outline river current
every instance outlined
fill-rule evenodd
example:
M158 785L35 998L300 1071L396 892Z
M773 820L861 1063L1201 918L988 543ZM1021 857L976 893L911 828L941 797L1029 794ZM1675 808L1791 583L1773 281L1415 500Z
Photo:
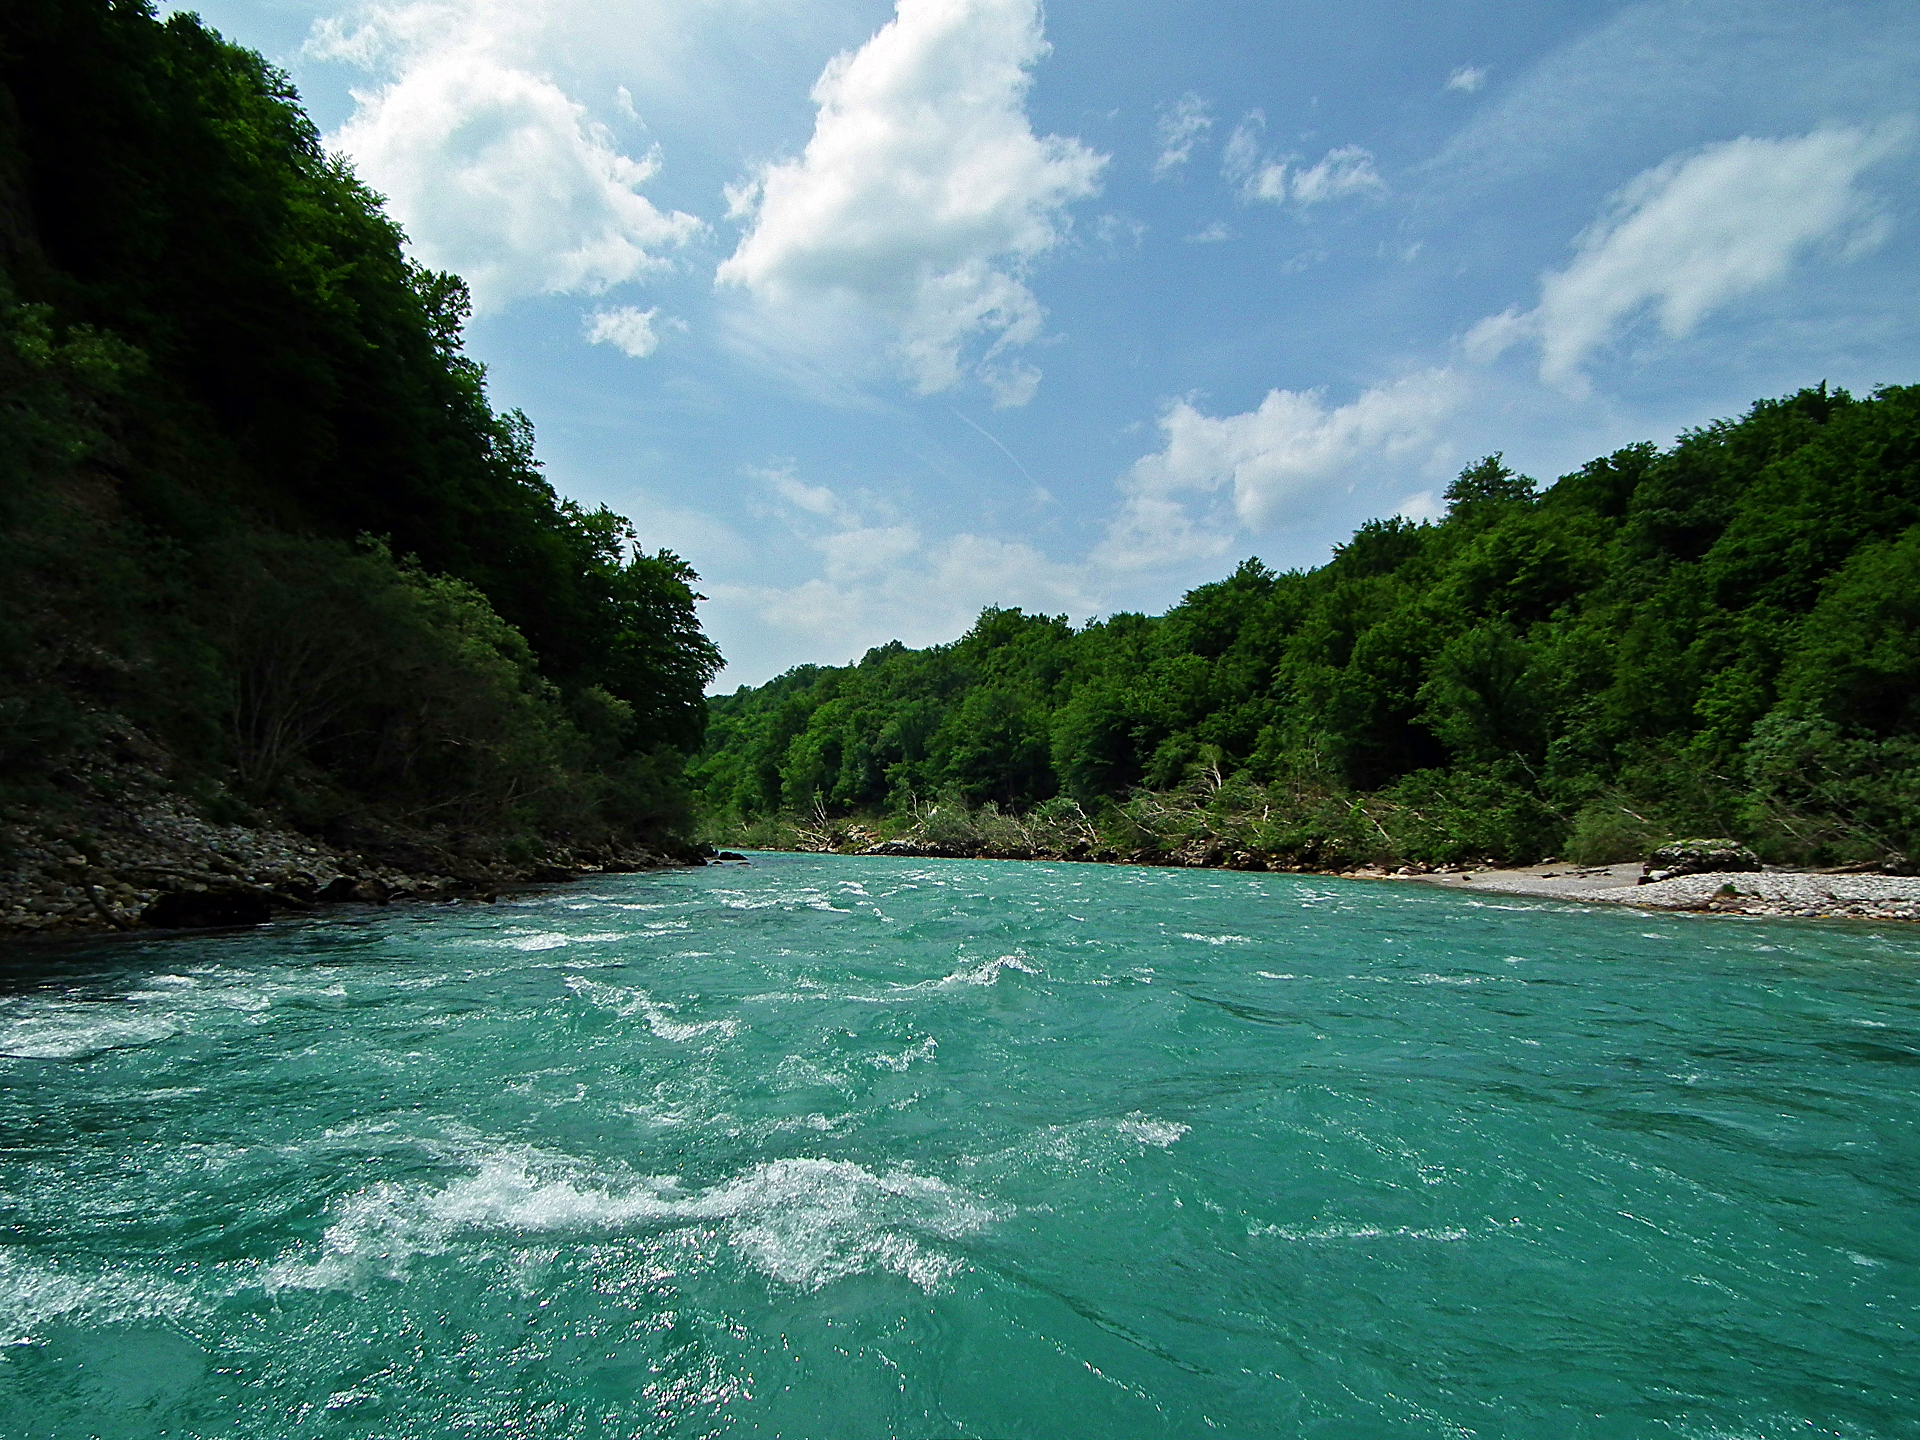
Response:
M1920 934L1912 929L1671 916L1303 877L1117 867L767 855L746 866L604 878L489 905L348 910L244 933L137 940L8 958L0 1027L0 1437L665 1437L1648 1437L1920 1436Z

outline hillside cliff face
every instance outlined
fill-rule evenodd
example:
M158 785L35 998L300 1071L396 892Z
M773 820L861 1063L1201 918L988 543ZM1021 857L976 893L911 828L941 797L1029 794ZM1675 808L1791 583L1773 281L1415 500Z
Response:
M688 801L679 775L706 722L702 693L720 658L697 624L693 573L676 555L644 552L629 520L561 499L541 475L527 419L489 406L483 369L461 353L465 285L407 260L398 230L344 164L327 155L282 74L183 15L159 21L145 2L18 0L0 12L0 682L0 929L32 913L74 853L101 867L139 814L171 835L172 869L203 876L221 867L190 863L195 822L247 828L332 855L317 892L345 873L426 869L478 890L585 855L620 864L687 850ZM75 924L117 924L166 891L131 872L113 877L120 908L95 904L100 878L63 897Z

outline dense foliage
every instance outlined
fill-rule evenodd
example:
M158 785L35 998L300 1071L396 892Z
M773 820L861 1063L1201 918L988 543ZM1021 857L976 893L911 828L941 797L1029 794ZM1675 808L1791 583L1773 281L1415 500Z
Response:
M398 229L343 162L326 154L283 74L183 14L159 21L147 0L13 0L0 10L0 602L0 768L16 791L62 775L129 729L160 742L185 780L321 822L361 809L553 834L663 834L684 821L680 760L699 743L717 654L694 618L693 572L675 555L642 553L625 518L561 500L540 473L526 417L490 408L482 368L460 351L469 298L460 279L409 262Z
M738 820L781 814L926 816L934 799L1034 818L1091 816L1101 833L1151 849L1214 836L1256 853L1302 861L1629 858L1673 833L1734 833L1777 860L1890 861L1920 853L1920 388L1887 389L1864 402L1820 386L1686 434L1669 450L1632 445L1542 489L1492 456L1460 474L1439 523L1368 522L1319 569L1277 575L1254 559L1158 618L1125 613L1076 631L1062 619L989 609L958 642L915 652L893 643L842 669L806 667L713 703L710 736L693 775L711 811Z

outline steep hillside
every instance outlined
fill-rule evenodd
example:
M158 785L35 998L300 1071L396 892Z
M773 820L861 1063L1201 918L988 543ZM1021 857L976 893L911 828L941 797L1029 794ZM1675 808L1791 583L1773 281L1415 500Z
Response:
M460 279L409 262L398 229L343 163L327 155L283 75L185 15L160 21L146 2L19 0L0 11L0 574L0 840L15 853L15 898L36 886L33 855L67 852L145 803L171 814L177 800L212 822L283 826L370 855L412 854L430 870L482 866L475 883L570 852L669 851L687 843L683 757L700 742L717 653L697 625L693 572L672 553L645 553L627 519L562 500L541 475L528 419L490 407L483 370L460 350L469 299Z

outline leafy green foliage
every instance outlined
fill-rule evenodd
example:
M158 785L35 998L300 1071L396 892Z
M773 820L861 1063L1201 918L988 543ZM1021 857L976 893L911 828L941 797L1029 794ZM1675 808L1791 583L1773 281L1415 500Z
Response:
M1542 489L1492 455L1461 472L1440 523L1368 522L1318 570L1276 574L1252 559L1159 618L1122 614L1074 631L1063 620L990 610L965 638L920 652L887 645L846 669L805 668L712 703L712 731L691 772L705 804L716 815L755 816L808 808L900 816L934 793L1026 811L1062 793L1086 808L1114 847L1170 849L1207 843L1301 861L1626 858L1671 835L1739 833L1772 860L1862 861L1915 854L1920 746L1920 388L1890 388L1862 401L1822 385L1684 435L1671 449L1631 445Z
M344 163L327 155L283 74L182 14L160 21L147 0L21 0L0 10L0 555L11 580L0 600L0 756L15 778L53 772L123 717L161 737L189 772L229 775L253 800L320 812L378 803L397 814L578 831L684 824L674 776L704 731L704 688L720 664L694 613L696 575L674 554L646 554L626 518L561 500L541 474L527 417L490 408L483 370L459 348L471 301L459 277L420 269L403 255L401 233Z

